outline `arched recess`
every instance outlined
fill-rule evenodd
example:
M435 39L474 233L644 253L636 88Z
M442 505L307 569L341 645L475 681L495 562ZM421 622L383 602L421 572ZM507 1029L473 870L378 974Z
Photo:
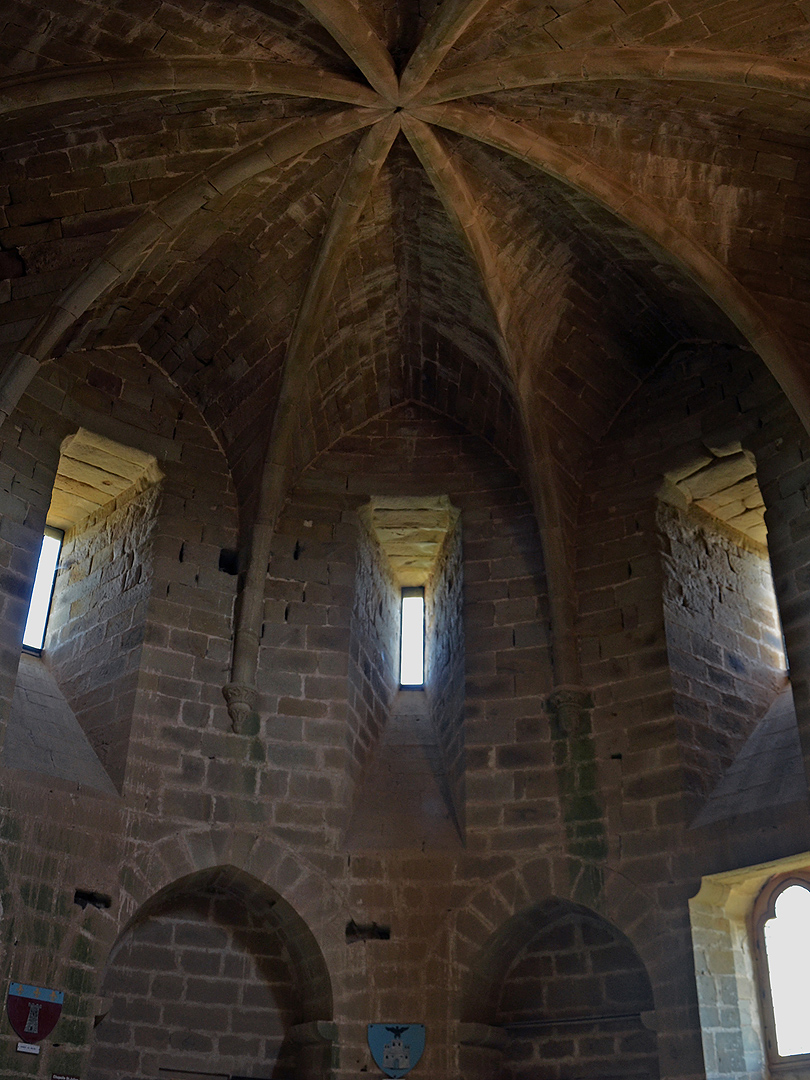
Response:
M604 1076L657 1077L659 1073L656 1034L646 1026L654 1009L650 978L634 946L616 927L588 907L551 896L514 914L488 939L468 975L462 999L462 1071L465 1076L535 1077L541 1069L543 1076L560 1080Z
M331 982L321 950L307 924L281 895L250 875L228 864L192 873L163 888L140 907L119 937L108 960L101 990L105 1013L97 1028L87 1074L95 1080L121 1077L183 1076L197 1069L208 1075L271 1075L276 1078L325 1075L332 1006Z

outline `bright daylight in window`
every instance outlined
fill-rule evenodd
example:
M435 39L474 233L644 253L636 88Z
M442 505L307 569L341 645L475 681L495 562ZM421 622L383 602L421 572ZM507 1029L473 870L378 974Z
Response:
M800 885L791 885L780 894L775 904L775 917L764 924L764 932L778 1053L780 1057L810 1053L810 1024L807 988L807 973L810 968L810 891Z
M24 647L36 651L41 651L44 641L57 567L63 539L63 532L46 526L41 549L23 640Z
M405 686L418 687L424 685L424 590L420 588L403 588L401 596L401 638L400 661L400 685Z

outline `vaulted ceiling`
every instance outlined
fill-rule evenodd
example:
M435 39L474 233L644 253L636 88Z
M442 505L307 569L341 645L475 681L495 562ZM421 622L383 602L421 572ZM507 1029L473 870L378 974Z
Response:
M545 529L566 533L583 465L632 392L677 341L694 338L747 343L761 354L806 421L810 418L806 346L810 333L810 195L807 188L810 111L810 16L806 3L738 0L445 0L440 4L396 0L7 0L2 18L0 101L0 335L5 373L0 384L0 412L7 416L38 367L71 350L136 344L194 400L224 448L244 507L255 506L264 461L284 464L270 486L279 499L296 471L336 438L396 402L415 400L445 412L524 467Z

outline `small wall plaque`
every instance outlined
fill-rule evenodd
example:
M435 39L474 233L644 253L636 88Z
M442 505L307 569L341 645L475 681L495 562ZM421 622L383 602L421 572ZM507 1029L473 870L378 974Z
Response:
M368 1041L374 1061L388 1078L401 1078L413 1069L421 1057L425 1046L426 1030L423 1024L369 1024L368 1029Z
M18 1042L16 1048L18 1052L38 1055L40 1052L40 1045L22 1042Z
M40 1052L36 1050L20 1050L21 1046L37 1043L49 1035L55 1026L61 1013L65 993L53 989L34 986L13 981L9 988L7 1000L7 1012L11 1025L18 1037L25 1041L17 1045L20 1052Z

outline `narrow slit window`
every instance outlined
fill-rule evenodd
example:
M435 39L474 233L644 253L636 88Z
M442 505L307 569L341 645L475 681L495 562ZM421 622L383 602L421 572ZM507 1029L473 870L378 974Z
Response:
M33 652L41 652L43 646L51 604L57 568L64 534L59 530L46 526L44 533L23 640L23 648Z
M425 620L424 613L424 588L408 587L401 590L401 638L400 661L400 682L401 686L420 687L424 685Z

